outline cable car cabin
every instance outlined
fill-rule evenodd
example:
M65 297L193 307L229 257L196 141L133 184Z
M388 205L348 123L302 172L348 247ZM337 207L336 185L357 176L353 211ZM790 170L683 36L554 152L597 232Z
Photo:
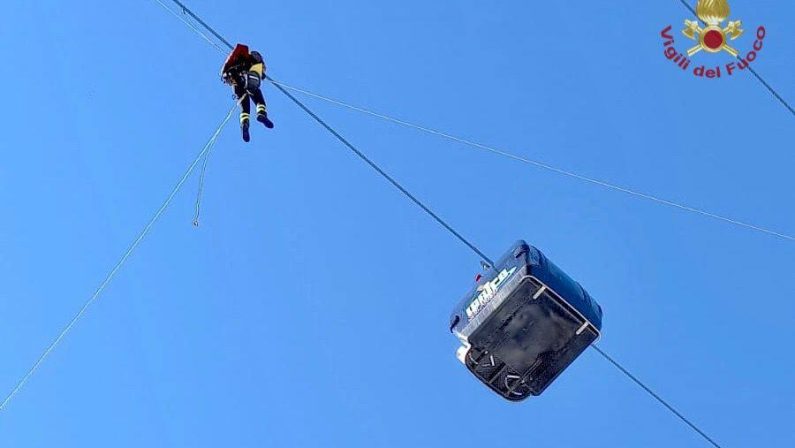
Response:
M495 392L511 401L520 401L531 395L539 395L591 344L599 337L602 323L602 309L584 289L549 260L537 249L520 240L510 251L503 256L494 268L476 278L477 285L465 296L452 314L450 329L462 343L456 354L459 360L479 379Z

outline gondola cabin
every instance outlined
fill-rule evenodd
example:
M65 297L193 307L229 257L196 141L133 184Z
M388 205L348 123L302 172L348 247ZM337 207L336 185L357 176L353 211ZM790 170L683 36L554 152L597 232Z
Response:
M588 347L599 337L602 324L602 309L582 287L548 259L537 249L520 240L498 262L476 278L476 284L455 309L451 317L450 331L463 343L457 352L458 359L482 382L507 400L520 401L532 395L539 395Z

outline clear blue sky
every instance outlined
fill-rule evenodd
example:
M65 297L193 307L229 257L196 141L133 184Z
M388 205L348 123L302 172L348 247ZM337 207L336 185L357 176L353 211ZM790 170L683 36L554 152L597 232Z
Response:
M234 120L221 136L208 173L202 228L191 227L197 179L193 178L108 290L0 417L0 447L387 447L428 446L703 447L707 445L590 350L540 398L509 405L481 386L454 358L456 340L446 332L449 311L471 284L479 260L369 170L269 85L265 88L276 130L254 127L252 144L243 145ZM748 75L718 80L695 79L664 59L660 29L673 23L679 49L689 46L678 30L688 13L677 0L608 5L603 2L386 2L342 1L271 2L194 0L188 4L233 41L246 41L266 55L271 75L286 82L632 188L789 233L795 233L795 119ZM493 257L521 237L533 242L589 289L606 311L602 346L727 446L795 447L792 342L795 331L794 243L656 205L307 99L309 104ZM4 396L93 291L163 199L230 107L230 92L217 79L222 56L151 0L66 2L46 1L0 3L0 97L3 101L0 178L0 388ZM732 1L730 6L749 31L736 45L748 49L757 23L768 27L765 46L754 66L786 98L795 103L795 6L791 1ZM728 56L701 55L693 61L726 63Z

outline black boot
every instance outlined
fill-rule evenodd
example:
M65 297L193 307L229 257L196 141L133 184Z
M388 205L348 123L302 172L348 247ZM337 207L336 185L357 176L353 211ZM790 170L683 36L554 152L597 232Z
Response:
M268 118L268 117L265 105L260 103L257 107L257 120L271 130L274 126L273 122Z
M249 125L249 120L250 119L246 118L241 120L241 129L242 137L245 142L249 142L250 140Z
M267 113L261 113L263 114L258 114L257 119L260 122L266 127L270 129L274 128L274 124L268 117Z

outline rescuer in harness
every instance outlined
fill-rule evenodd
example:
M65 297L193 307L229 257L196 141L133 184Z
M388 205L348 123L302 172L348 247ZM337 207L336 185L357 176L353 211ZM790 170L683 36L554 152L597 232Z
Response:
M250 142L250 136L249 129L251 108L250 99L254 101L256 108L257 120L269 129L274 127L273 122L269 119L265 102L260 86L266 69L263 59L260 53L256 51L249 52L248 46L238 44L227 59L222 69L221 75L224 82L233 86L235 95L241 103L240 125L243 141Z

